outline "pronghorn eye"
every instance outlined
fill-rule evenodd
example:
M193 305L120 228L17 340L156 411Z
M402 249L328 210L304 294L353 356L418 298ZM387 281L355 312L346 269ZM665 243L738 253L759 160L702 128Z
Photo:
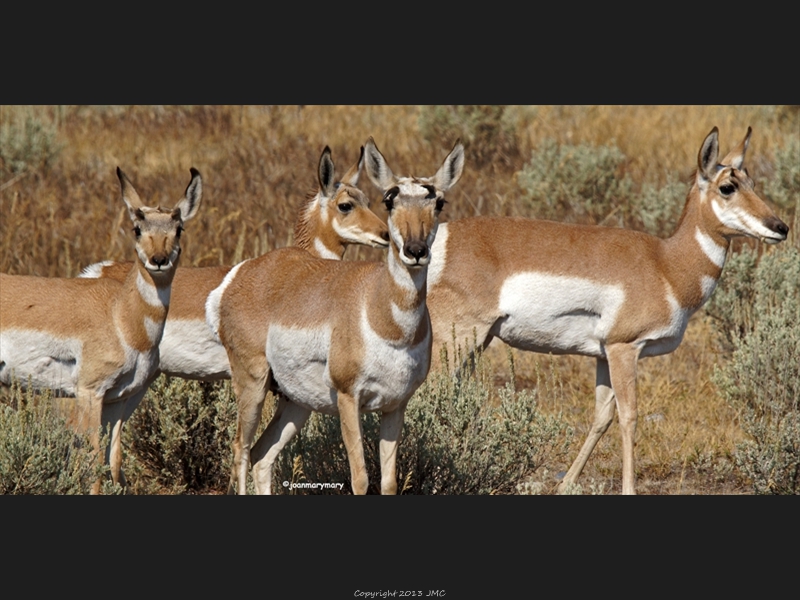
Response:
M732 184L726 184L719 187L720 191L722 192L722 194L727 196L731 194L736 190L736 186Z
M338 207L339 211L345 214L350 212L353 208L353 207L352 203L346 202L338 204Z
M437 212L443 210L444 205L448 202L442 198L436 201L436 210Z
M133 229L136 238L139 238L141 235L141 230L139 226L135 226Z
M180 239L181 235L181 234L183 231L183 227L179 226L176 231L176 239Z

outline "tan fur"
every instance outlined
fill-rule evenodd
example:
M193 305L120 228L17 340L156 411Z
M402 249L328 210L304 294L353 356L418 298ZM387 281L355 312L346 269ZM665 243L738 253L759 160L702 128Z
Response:
M363 167L363 147L358 161L351 166L339 182L334 179L334 165L330 155L330 149L326 146L320 157L317 189L299 210L295 231L295 245L312 255L322 258L336 257L341 259L348 245L356 243L386 248L388 237L386 225L369 207L369 199L356 186ZM172 287L172 302L167 320L168 326L165 341L162 345L160 371L172 376L210 381L230 378L230 367L226 362L205 370L193 364L180 365L180 357L171 355L171 348L180 346L180 352L184 352L190 341L181 337L188 334L177 327L178 320L200 324L205 328L205 305L211 291L218 287L231 269L227 266L214 267L182 267L176 274ZM99 277L121 280L125 278L133 263L112 263L99 267ZM349 231L349 235L343 238L334 227ZM320 254L317 240L323 244L325 255ZM327 218L323 219L323 210L327 211Z
M0 334L5 342L0 351L0 384L9 385L15 376L24 387L29 375L35 379L34 386L54 389L57 394L76 397L68 419L75 428L90 433L98 451L100 426L112 427L108 455L113 480L122 484L120 436L122 425L138 404L157 371L159 342L169 307L170 289L180 255L179 237L183 222L195 216L201 197L202 185L199 173L192 168L192 178L183 200L172 210L145 207L125 175L118 169L123 199L128 206L136 235L136 249L140 259L133 268L128 267L124 279L69 279L0 275ZM45 340L47 348L32 346L24 340ZM50 368L61 362L68 366L60 370ZM68 376L70 363L77 371ZM99 491L99 480L92 491ZM54 372L60 376L58 380L52 379Z
M428 374L431 344L429 317L425 306L426 288L425 273L445 191L459 179L463 165L463 146L457 144L435 177L421 180L437 193L410 183L410 178L395 178L371 138L367 144L367 167L371 180L384 191L389 215L390 253L387 263L339 262L318 259L296 249L280 249L243 263L224 289L219 306L219 336L228 351L239 414L230 492L238 481L238 493L244 494L248 466L252 459L256 490L270 494L272 467L275 457L315 409L339 415L350 464L354 494L366 494L367 480L361 436L360 412L378 410L382 412L382 493L396 493L395 460L406 402ZM274 379L282 392L275 415L258 442L252 445L267 390ZM317 372L308 351L324 356L324 381L294 380L295 373ZM279 332L296 331L295 338L322 339L329 335L329 345L323 348L292 346L291 336ZM384 351L410 368L396 372L379 366ZM281 365L269 364L267 355L272 344L280 344ZM323 391L320 398L297 397L304 384ZM362 331L364 313L369 333ZM326 403L325 398L335 398L336 403Z
M679 343L684 329L671 326L671 320L680 315L682 323L707 300L702 284L710 285L720 277L722 266L710 258L697 240L698 230L713 243L714 255L723 260L733 235L768 236L773 243L785 239L788 229L753 191L753 182L740 167L750 138L750 129L740 146L723 159L724 168L717 169L717 131L715 127L705 140L698 158L698 173L688 196L681 222L669 239L660 239L642 232L604 227L567 224L532 219L479 217L451 222L433 248L434 257L445 256L443 265L430 266L428 304L433 325L435 364L437 368L442 345L450 345L454 326L458 344L472 344L475 331L478 345L485 348L495 336L521 349L558 353L584 353L598 358L595 422L590 435L561 485L575 483L591 451L614 417L614 399L619 410L623 442L623 493L634 493L633 445L636 422L635 367L639 356L671 352ZM603 336L596 351L578 352L568 346L560 329L568 326L567 318L581 314L566 288L550 290L546 299L556 304L563 301L564 315L553 318L552 324L542 323L542 337L552 340L540 347L503 336L503 325L509 317L499 306L501 289L511 276L519 273L574 278L594 286L610 286L612 298L624 298L609 329ZM761 229L750 231L721 222L714 211L713 204L728 210L736 208L751 216ZM670 331L660 347L652 338L661 329ZM724 199L720 189L734 182L736 191ZM431 274L441 272L432 283ZM589 295L587 305L596 300Z

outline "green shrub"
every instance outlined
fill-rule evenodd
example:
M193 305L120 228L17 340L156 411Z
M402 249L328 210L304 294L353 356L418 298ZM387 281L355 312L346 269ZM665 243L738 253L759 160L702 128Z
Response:
M470 164L480 167L494 161L507 164L519 154L518 141L512 115L505 106L489 105L435 105L421 107L418 121L420 132L425 140L437 144L441 142L454 143L459 137L464 144Z
M716 310L728 310L727 318L717 320L716 324L733 346L733 353L729 362L715 371L714 381L728 402L739 411L742 427L748 439L737 446L734 457L737 466L752 483L754 492L760 494L800 494L800 323L800 250L787 245L765 255L757 262L752 251L746 250L732 260L733 266L721 283L714 302Z
M672 177L668 177L666 184L661 188L649 183L643 184L640 192L631 196L631 224L636 228L663 238L671 235L676 228L685 203L688 190L688 186Z
M141 404L134 412L123 430L123 437L128 455L122 462L133 492L144 493L224 493L228 487L232 457L232 443L236 428L236 405L228 382L213 383L192 381L161 376L151 386Z
M530 216L556 220L601 223L614 212L623 211L620 216L625 218L624 212L631 194L631 180L622 173L627 158L616 146L562 145L552 140L546 140L532 152L531 158L518 174L518 183L523 192L522 202L533 212Z
M61 146L56 140L56 131L54 126L45 124L38 118L28 115L22 122L16 121L4 124L0 128L0 173L12 175L17 174L29 169L36 169L49 166L59 153Z
M572 430L558 418L542 414L537 406L542 385L535 390L515 391L512 383L499 390L492 389L481 369L479 357L477 373L455 378L442 373L432 373L409 402L404 421L403 437L398 450L398 492L408 494L514 494L519 484L549 462L563 457L571 440ZM282 481L345 483L342 493L351 493L349 467L338 418L314 413L301 433L284 450L276 463L276 494L283 490ZM379 417L375 413L363 416L363 434L370 487L369 493L380 493L379 440ZM314 490L299 490L304 494Z
M0 494L88 494L97 477L108 471L107 467L102 467L93 449L88 435L79 435L66 425L65 420L53 405L52 393L37 394L31 391L22 392L17 384L11 388L7 402L0 403Z
M782 209L789 211L793 210L800 201L800 137L793 137L786 146L777 150L775 155L773 175L765 182L765 190L766 196Z

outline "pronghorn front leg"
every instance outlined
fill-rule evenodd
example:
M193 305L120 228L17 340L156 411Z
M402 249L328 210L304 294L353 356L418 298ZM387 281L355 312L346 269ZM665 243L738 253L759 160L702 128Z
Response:
M358 402L354 397L339 390L337 400L343 438L348 456L351 472L351 483L354 495L365 495L367 491L368 481L364 452L362 429Z
M256 494L271 495L271 486L275 460L287 443L300 431L312 412L288 400L283 394L279 394L276 410L269 424L250 452L250 459L255 486Z
M231 364L234 373L233 386L237 399L238 411L237 432L233 443L234 449L234 459L232 467L228 493L233 494L235 484L239 495L246 495L247 474L250 466L250 452L261 417L262 411L266 396L269 373L269 367L265 365L265 370L255 376L248 370L234 368L234 360Z
M637 423L636 379L639 348L632 344L616 344L606 347L606 353L609 364L611 384L615 393L622 439L623 464L622 483L622 493L626 495L635 495L635 478L634 457L635 435Z
M600 439L608 429L613 419L615 409L614 394L611 384L608 361L598 357L596 369L596 394L594 420L589 433L578 455L558 487L558 492L564 492L569 485L576 483L589 457Z
M104 432L108 430L110 438L106 454L106 460L110 467L111 478L114 483L124 486L124 477L121 473L122 456L121 439L122 428L124 421L125 409L126 401L118 401L111 403L104 403L102 406L102 427Z
M401 439L405 406L404 405L392 412L383 412L381 419L380 441L381 481L381 493L385 495L393 495L397 493L397 482L396 469L397 449Z

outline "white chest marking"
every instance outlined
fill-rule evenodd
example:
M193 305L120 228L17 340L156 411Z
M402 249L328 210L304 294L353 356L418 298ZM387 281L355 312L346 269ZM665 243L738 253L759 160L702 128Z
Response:
M507 278L500 290L498 305L502 318L490 332L513 347L540 352L571 353L603 357L602 345L615 322L620 308L625 300L625 294L621 285L602 284L586 279L533 272L522 272Z
M444 223L439 226L435 241L432 246L431 251L431 261L428 268L427 281L429 290L439 282L444 271L447 257L447 243L449 232L447 223Z
M425 379L430 365L430 327L426 337L415 346L409 347L406 343L398 346L380 337L370 326L365 306L361 313L360 328L365 345L364 362L354 386L354 394L360 401L361 409L367 412L381 410L391 411L407 401ZM423 312L426 305L422 304Z
M641 341L640 357L653 356L670 353L676 349L682 340L692 310L682 308L670 288L667 293L667 301L670 307L670 323L666 326L649 332Z
M170 302L171 286L164 288L160 288L145 281L141 272L137 272L137 288L142 298L148 305L159 308L164 307L168 307Z

